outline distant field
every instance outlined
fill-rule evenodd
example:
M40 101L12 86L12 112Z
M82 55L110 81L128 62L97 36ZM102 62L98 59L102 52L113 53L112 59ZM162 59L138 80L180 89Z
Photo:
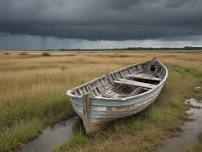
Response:
M160 140L158 140L180 125L185 117L183 104L184 97L194 93L193 88L198 85L202 85L202 52L176 52L172 51L166 52L151 52L147 51L141 52L127 52L123 53L119 52L58 52L50 52L50 54L42 54L42 52L0 52L0 151L10 151L14 148L22 146L23 143L38 135L42 128L53 122L75 115L68 99L65 94L67 89L92 79L100 75L124 66L148 60L155 57L168 66L169 70L169 79L161 96L158 100L154 107L149 109L145 115L150 117L144 119L135 117L128 120L128 127L131 127L133 133L138 130L135 119L140 119L140 125L147 126L152 132L145 131L146 134L133 134L129 131L129 135L125 132L121 133L121 129L125 130L122 120L120 126L114 125L103 133L110 134L107 136L103 135L104 140L100 138L100 134L92 139L84 139L83 135L79 135L80 138L77 145L73 145L76 140L62 146L61 151L78 151L81 146L84 151L100 151L104 150L115 151L121 150L132 151L143 151ZM141 142L146 142L142 148L140 143L134 144L138 137ZM121 144L126 144L129 148L122 149ZM161 125L158 122L168 123L168 125L161 124L164 128L161 130ZM166 118L162 118L161 113L165 114ZM90 147L86 141L94 145ZM150 126L149 122L155 124ZM141 135L148 136L143 138ZM110 148L109 145L115 145ZM146 128L142 127L144 131Z

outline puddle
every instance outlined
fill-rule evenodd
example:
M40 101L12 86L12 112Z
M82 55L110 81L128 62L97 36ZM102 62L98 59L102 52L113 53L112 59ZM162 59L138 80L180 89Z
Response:
M185 100L185 104L189 105L190 109L189 108L186 112L189 116L190 119L193 119L193 121L191 121L185 122L183 126L182 127L183 131L179 136L168 139L165 144L160 146L157 151L160 152L185 152L192 146L197 142L199 134L202 132L202 102L199 101L193 98L190 98Z
M71 139L70 138L72 134L72 130L76 123L77 119L76 117L72 118L71 118L65 121L63 121L59 123L57 123L46 128L42 131L41 135L40 135L36 138L25 145L25 146L18 150L15 151L18 152L49 152L56 146L69 139Z
M199 90L202 89L202 87L198 86L197 87L196 85L195 90Z

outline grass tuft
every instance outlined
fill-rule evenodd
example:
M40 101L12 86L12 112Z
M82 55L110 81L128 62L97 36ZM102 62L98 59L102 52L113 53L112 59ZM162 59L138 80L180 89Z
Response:
M19 53L19 55L28 55L28 53L26 52L23 52Z
M39 134L43 126L43 121L38 119L32 119L34 120L27 121L23 121L19 122L13 126L4 130L0 134L0 150L3 152L7 152L11 151L17 147L21 147L25 141L26 142L29 139L31 139Z
M80 127L79 127L75 129L73 135L73 136L68 142L68 149L66 149L67 144L66 146L65 144L64 147L62 145L58 150L57 148L53 151L57 152L61 150L64 151L62 150L70 152L78 151L82 148L80 146L88 142L89 141L90 141L88 137L86 136L85 135L84 130Z
M5 52L4 55L10 55L12 53L8 52Z
M40 55L45 56L50 56L52 55L48 52L44 52Z

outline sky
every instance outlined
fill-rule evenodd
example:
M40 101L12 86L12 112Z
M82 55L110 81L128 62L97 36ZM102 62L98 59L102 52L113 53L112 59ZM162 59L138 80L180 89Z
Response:
M173 47L196 46L202 46L202 0L0 0L0 49L26 50L33 49L60 49L64 48L71 49L78 49L114 48L137 47Z

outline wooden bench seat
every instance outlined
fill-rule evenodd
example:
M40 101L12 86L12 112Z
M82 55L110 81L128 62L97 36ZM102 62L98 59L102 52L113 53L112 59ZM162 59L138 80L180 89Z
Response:
M136 74L134 75L126 75L126 77L130 77L140 79L150 80L157 81L161 81L162 79L161 78L153 77L150 75L146 75Z
M112 81L115 83L127 85L137 86L142 87L148 88L152 89L156 87L157 86L152 84L140 82L136 81L123 79L118 79L120 80Z

